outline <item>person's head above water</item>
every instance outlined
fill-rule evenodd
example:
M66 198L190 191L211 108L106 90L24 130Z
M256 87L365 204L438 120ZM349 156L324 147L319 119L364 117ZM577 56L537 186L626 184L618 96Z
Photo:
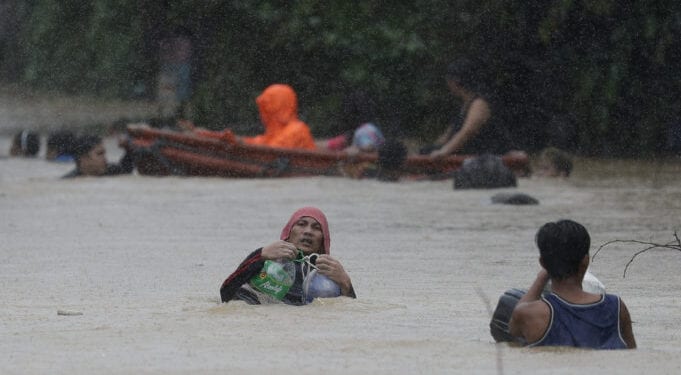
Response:
M316 253L321 254L330 254L330 235L328 223L326 217L322 211L315 207L303 207L294 212L287 223L282 230L280 237L281 239L292 243L306 254Z
M558 220L560 221L546 223L537 232L535 240L540 253L540 263L546 270L551 278L557 280L561 280L576 275L580 272L585 272L588 265L588 258L590 243L590 237L585 227L578 223L571 220Z
M537 168L537 175L543 177L569 177L573 168L572 156L566 152L554 147L550 147L543 149L539 156Z
M272 84L265 89L256 99L256 103L258 107L262 122L265 126L266 130L278 126L283 126L298 119L297 109L298 109L297 95L291 86L284 84Z
M76 164L82 175L91 175L96 176L103 175L106 171L107 165L105 149L101 138L94 135L83 135L85 136L78 137L73 148L73 154Z
M15 135L10 150L10 156L21 156L30 157L35 156L39 152L40 146L40 142L39 135L35 132L27 130L23 130Z

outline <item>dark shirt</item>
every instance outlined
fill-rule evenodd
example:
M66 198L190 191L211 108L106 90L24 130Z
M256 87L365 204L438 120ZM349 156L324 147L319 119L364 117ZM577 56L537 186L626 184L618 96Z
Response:
M504 125L500 116L495 113L492 103L489 102L491 115L487 122L483 124L479 132L466 142L466 144L456 153L463 154L484 154L486 153L499 155L507 152L513 148L508 130ZM480 97L476 97L465 107L461 111L452 122L453 135L460 131L473 101Z
M262 247L251 253L240 265L234 273L225 280L220 290L222 302L227 302L233 299L238 300L242 300L250 304L260 304L258 297L255 293L245 288L240 287L249 282L250 279L258 274L264 265L265 261L261 255ZM296 274L294 282L287 293L281 301L291 305L303 305L303 292L302 287L303 279L300 270L300 264L296 264Z
M627 347L621 335L619 317L620 311L620 300L616 295L604 294L599 302L588 304L571 304L553 293L541 297L551 308L551 317L549 326L544 335L539 341L530 344L530 346L567 346L598 349L623 349Z

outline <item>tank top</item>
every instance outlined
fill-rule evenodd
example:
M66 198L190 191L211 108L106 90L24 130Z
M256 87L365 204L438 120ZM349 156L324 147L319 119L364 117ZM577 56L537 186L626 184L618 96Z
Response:
M605 349L625 349L626 345L621 335L619 322L620 310L620 301L618 296L604 293L600 301L589 304L574 304L564 300L554 293L543 295L542 300L548 304L551 310L550 323L542 338L528 346L569 346L582 348Z
M513 148L510 135L501 122L501 117L491 108L491 115L485 124L484 123L479 132L466 142L462 148L458 153L465 154L504 154ZM452 134L456 134L462 127L471 105L476 99L481 98L485 99L490 107L492 107L492 103L488 100L480 96L476 96L465 105L460 112L453 120L451 125L453 130Z

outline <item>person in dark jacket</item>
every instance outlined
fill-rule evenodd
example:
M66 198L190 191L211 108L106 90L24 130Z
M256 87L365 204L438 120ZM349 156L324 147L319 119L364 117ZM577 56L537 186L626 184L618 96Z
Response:
M330 255L330 233L326 216L316 207L303 207L292 214L282 231L279 240L253 251L223 283L220 292L222 301L241 300L251 304L260 304L268 302L281 302L292 305L303 305L310 302L313 297L331 297L344 296L356 298L351 279L339 261ZM274 299L262 289L258 289L258 279L267 277L266 266L282 267L287 264L292 266L291 284L284 295ZM331 290L335 289L335 293L323 294L324 290L318 290L319 294L310 293L315 285Z
M99 136L91 135L85 135L77 138L72 151L76 166L74 170L63 176L63 178L70 178L82 176L111 176L132 173L134 166L134 162L132 154L126 150L125 154L117 164L111 164L107 162L105 149L102 140Z

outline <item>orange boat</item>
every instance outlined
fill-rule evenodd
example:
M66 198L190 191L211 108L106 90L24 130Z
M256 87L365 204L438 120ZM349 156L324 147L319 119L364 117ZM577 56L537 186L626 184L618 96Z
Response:
M130 146L135 153L135 163L139 173L145 175L217 176L239 178L317 176L347 176L349 171L358 170L377 161L377 154L350 155L344 152L334 151L287 149L274 148L263 146L231 143L187 133L143 127L129 126L127 130L131 139ZM402 167L401 173L407 176L428 178L447 177L454 171L461 167L463 161L471 156L457 155L435 160L419 155L409 155ZM511 170L521 170L526 168L529 162L527 156L517 155L503 155L503 161Z

